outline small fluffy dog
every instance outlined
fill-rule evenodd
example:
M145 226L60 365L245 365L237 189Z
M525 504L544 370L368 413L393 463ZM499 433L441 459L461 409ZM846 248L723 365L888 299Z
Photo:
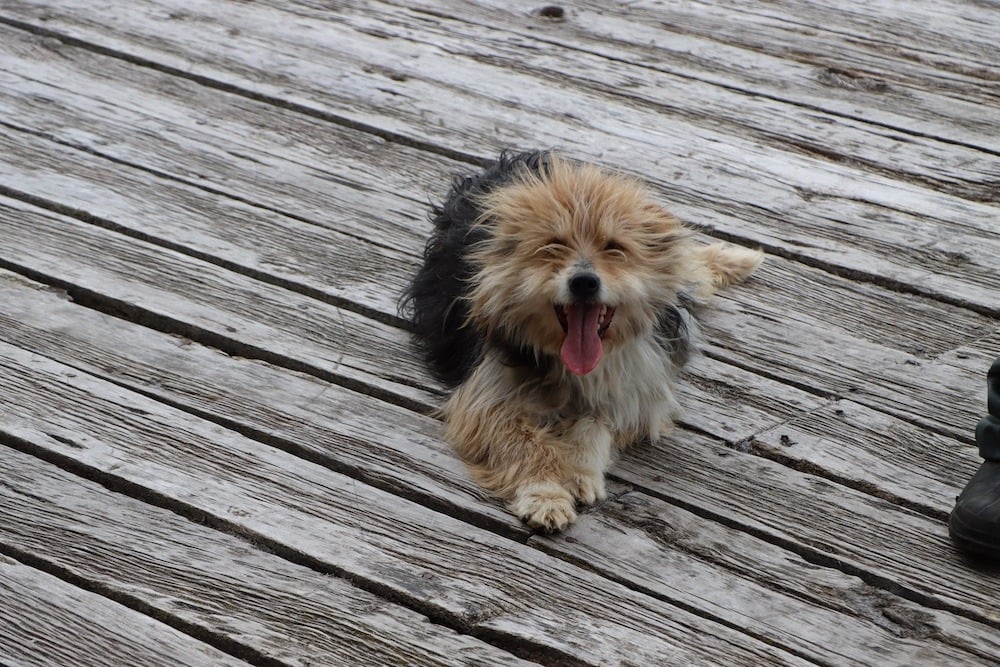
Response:
M510 510L533 527L559 531L576 520L575 502L592 503L606 496L604 474L617 453L632 441L659 437L679 411L673 384L688 353L696 327L691 311L720 288L747 277L762 260L762 253L726 244L698 245L678 219L659 206L639 181L547 152L504 153L484 172L456 180L443 206L434 209L435 230L425 249L424 263L402 300L411 315L415 339L435 377L455 390L442 409L448 437L481 485L509 503Z

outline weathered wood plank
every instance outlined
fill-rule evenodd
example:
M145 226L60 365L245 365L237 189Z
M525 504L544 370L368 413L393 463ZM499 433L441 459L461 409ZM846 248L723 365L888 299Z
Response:
M308 366L315 372L348 384L361 383L406 400L433 401L437 394L424 383L425 373L415 359L398 354L407 345L405 333L354 313L169 250L123 236L10 199L0 198L0 211L5 243L0 248L0 262L48 277L57 284L75 287L78 298L97 299L105 308L129 314L133 318L157 322L160 326L204 339L208 338L238 354L300 360L291 365ZM384 364L387 357L396 360L390 365Z
M6 182L30 196L51 200L78 210L85 219L94 216L137 235L322 298L351 299L358 309L392 321L396 299L416 266L415 258L360 241L347 242L345 250L335 248L345 241L342 235L261 209L225 200L169 179L154 177L27 134L12 132L1 143L8 157L0 158L0 171ZM902 378L902 388L885 387L871 369L912 365L988 333L994 320L918 297L902 295L875 286L859 284L773 257L749 286L725 294L722 312L707 313L709 340L717 354L758 371L825 394L854 392L862 402L895 414L913 415L914 410L901 411L900 394L912 394L901 403L918 405L935 388ZM956 404L957 419L947 421L952 435L967 437L969 415L979 411L979 405ZM982 383L979 374L953 377L964 389L961 394L976 397ZM380 228L389 227L391 214L373 210L367 220L387 220ZM345 225L351 236L362 236L366 222ZM403 243L414 253L419 242L414 238ZM376 180L358 182L365 189L377 188ZM936 393L925 403L928 409L940 400ZM877 390L866 389L872 381L880 384Z
M235 667L247 664L160 622L99 595L75 587L59 579L0 554L0 663L19 667L49 667L56 665L87 667L105 667L109 665L139 665L155 667L203 665L207 667ZM5 479L0 485L0 493L9 488ZM5 517L11 508L4 507Z
M997 99L997 89L993 85L1000 77L1000 51L995 38L996 8L985 4L959 1L937 2L922 0L902 6L893 2L864 2L856 0L833 7L821 2L786 0L753 6L731 0L724 2L696 2L685 5L658 5L644 1L629 6L632 19L658 18L664 27L682 26L685 33L696 34L720 43L801 63L864 75L875 70L888 79L885 83L915 92L935 91L945 97L970 102L987 104ZM861 80L853 86L862 92L885 93L887 87ZM854 99L886 110L889 100L861 96ZM916 115L917 110L910 108L896 111L909 117ZM957 115L961 107L952 107L951 113ZM589 3L594 8L603 8L595 2ZM971 117L959 117L960 122Z
M910 639L887 653L902 662L916 654L935 655L947 649L925 645L921 638L940 636L945 643L983 656L996 648L981 638L994 635L977 624L942 612L927 612L937 620L913 621L921 607L861 586L855 578L819 567L777 547L666 506L652 498L635 493L586 514L581 525L562 538L545 541L544 547L571 561L584 563L609 576L720 618L755 635L814 658L828 659L840 649L823 641L825 629L839 632L850 625L857 646L878 646L901 633ZM0 283L0 296L10 307L9 319L0 318L0 337L110 379L223 421L244 423L267 438L302 439L304 449L314 448L337 461L366 462L379 480L387 479L405 495L431 492L445 497L454 512L451 487L468 485L455 478L448 455L426 457L407 443L426 443L422 416L407 416L390 406L368 408L335 387L326 388L316 380L245 360L234 359L85 310L10 273ZM688 389L706 400L690 407L707 428L718 430L734 425L743 430L810 407L757 387L765 396L756 396L750 388L735 405L731 391L712 403L713 387ZM367 424L343 447L329 448L323 430L339 431L336 421L356 411ZM715 382L743 385L746 373L703 358L693 368L694 375L708 374ZM769 567L713 562L721 543L751 559L768 557ZM497 509L486 502L469 502L456 508L476 523L490 517ZM764 600L770 607L767 625L747 624L746 616ZM875 603L891 617L903 619L898 626L880 620L865 605ZM673 548L678 536L667 529L680 520L688 526L680 550ZM717 422L700 414L706 407L722 416ZM611 534L631 536L629 541L606 539ZM401 471L385 472L385 459ZM838 616L830 617L824 607L832 607ZM695 572L701 583L690 585ZM658 524L647 514L660 516ZM649 470L662 470L657 462ZM825 588L815 588L821 578ZM640 529L649 535L642 541Z
M769 258L747 285L730 291L701 317L708 335L707 351L758 374L772 377L834 397L843 397L963 439L970 437L969 425L978 420L982 407L983 375L990 365L950 364L935 359L974 342L999 354L993 333L1000 330L996 318L985 317L973 321L962 318L963 311L933 301L834 278L824 272L796 269L794 278L785 273L782 260ZM932 330L953 327L954 339L938 338Z
M192 412L389 491L433 507L446 508L453 515L475 514L478 523L524 539L527 533L517 520L470 481L464 468L443 441L440 422L311 376L260 362L228 355L183 338L165 334L73 304L65 295L15 274L0 271L0 339Z
M656 181L683 216L714 229L834 267L993 312L1000 312L997 277L989 268L1000 247L993 228L997 207L929 191L923 187L820 159L794 155L738 136L680 121L664 132L661 112L533 75L528 64L498 66L483 58L455 56L397 34L388 64L382 39L357 29L283 13L223 11L224 3L178 7L173 20L182 28L159 23L156 38L140 34L149 21L131 12L148 10L148 5L123 7L114 17L117 25L150 48L171 66L184 69L195 64L228 85L251 85L255 91L325 110L332 107L359 123L378 122L385 131L406 133L451 150L481 155L484 128L500 124L503 144L559 143L578 156L595 157L594 145L603 147L602 160L622 164ZM298 57L281 59L270 71L276 82L260 83L257 69L250 84L247 41L250 35L263 44L285 43ZM196 44L180 43L208 28L240 35L240 47L198 56ZM674 164L668 178L658 166L664 156L687 156ZM565 117L582 107L593 111L586 119ZM116 30L102 21L95 34ZM518 91L517 109L510 108L512 90ZM404 73L397 77L384 77L385 68ZM176 33L168 45L163 29ZM445 128L428 118L447 119ZM296 31L274 28L292 23ZM337 79L339 87L331 91L329 81ZM254 63L269 56L256 52ZM328 61L332 71L319 73ZM75 17L87 23L86 13Z
M92 483L19 451L6 449L0 459L0 498L5 509L0 515L0 544L29 554L34 560L116 596L128 598L158 614L256 653L254 658L276 660L289 665L325 664L362 665L527 665L509 653L428 621L426 617L359 589L340 578L297 565L257 549L242 540ZM141 637L135 620L126 626ZM116 664L147 665L146 661L121 662Z
M982 462L970 442L979 410L984 403L985 388L968 396L941 398L946 404L940 411L907 421L847 399L823 401L779 384L763 385L759 375L705 358L690 365L680 386L681 403L686 409L680 423L722 439L734 447L846 485L941 518L951 511L955 497ZM954 428L960 437L942 435L940 431L952 431L947 421L939 419L946 412L963 415ZM960 373L951 367L948 378L952 380ZM975 378L976 372L964 372L962 377ZM988 362L977 370L984 375Z
M266 103L210 89L187 80L0 25L0 65L6 94L0 100L6 124L113 161L94 174L97 181L123 163L206 190L209 197L223 192L228 198L316 225L354 235L365 241L414 253L427 232L428 193L443 193L451 175L470 166ZM197 211L204 202L182 198ZM144 208L135 208L136 217L149 212Z
M995 628L903 599L835 569L819 566L792 552L722 524L701 517L638 491L616 493L596 511L586 512L569 534L532 537L531 544L641 589L706 610L751 633L796 650L822 664L870 664L876 655L880 664L918 665L979 664L1000 658L1000 637ZM935 646L934 637L950 647Z
M0 138L0 187L84 219L226 267L364 313L386 322L396 322L398 296L417 265L414 255L418 248L416 239L405 238L406 253L383 244L385 237L397 239L388 243L397 246L401 236L373 232L391 227L392 210L372 209L361 219L338 225L343 231L324 227L167 178L161 177L23 132L8 130ZM354 184L365 190L377 184L373 176L371 181ZM358 238L369 227L369 238Z
M945 520L928 518L884 500L865 495L807 473L799 472L759 457L744 455L714 440L689 432L680 432L651 446L637 448L612 471L634 486L698 513L732 524L803 554L808 560L837 567L912 598L934 602L993 625L1000 625L1000 608L990 576L984 576L983 569L964 562L950 542Z
M950 142L944 146L938 136L913 135L909 122L895 130L817 109L815 104L790 103L787 78L780 88L760 77L772 77L799 56L825 58L823 50L787 50L773 67L759 67L755 83L734 88L705 82L704 59L681 53L687 47L699 48L718 34L692 35L699 19L688 21L687 10L673 3L645 9L639 2L626 9L577 3L566 9L567 20L559 23L541 20L533 3L486 0L442 3L438 0L388 2L367 2L339 8L336 19L361 29L390 24L412 38L432 42L452 53L507 63L553 80L572 81L576 86L658 109L661 113L721 129L785 150L849 163L902 180L914 180L949 193L976 200L995 201L1000 168L991 153ZM715 63L715 77L722 70L753 67L746 61L761 58L761 48L741 53L723 43L719 52L701 54ZM717 12L702 6L694 10L699 18L715 14L714 21L735 23L762 10L741 3ZM853 67L841 60L835 71L830 63L817 62L813 86L820 94L838 72L848 81ZM937 96L948 83L939 79L919 85L921 95ZM295 13L330 20L329 15L306 3L295 3ZM889 77L897 73L891 58L880 57L874 63ZM964 88L987 103L983 82L977 81ZM607 39L616 22L622 22L621 42ZM877 106L886 104L882 94L870 100ZM939 104L953 114L958 110L954 105ZM671 22L670 15L685 15L680 22ZM838 13L816 9L815 15ZM968 122L964 116L954 119L958 123ZM987 114L992 129L996 120ZM620 46L631 56L624 59ZM588 31L602 30L601 37ZM649 39L636 38L643 32Z
M943 520L952 509L957 492L961 490L981 463L976 449L966 443L927 431L846 400L840 400L822 408L800 416L756 436L744 445L755 452L834 479L845 480L875 495L911 503L919 502L923 511L936 514ZM965 432L971 438L975 427L974 421Z
M247 536L273 544L352 578L477 636L527 643L527 650L591 664L628 658L641 663L735 664L807 664L795 656L663 602L649 598L536 551L303 460L265 446L147 398L7 344L0 344L0 384L10 416L1 431L34 451L87 470L113 484L138 485L146 496L213 520Z
M777 3L704 2L674 3L635 2L626 7L586 0L566 8L566 21L544 22L530 1L471 0L447 3L420 0L396 4L423 9L433 16L474 23L523 38L557 45L639 65L650 74L665 72L786 103L776 115L795 118L793 106L889 126L902 132L938 137L996 151L998 146L992 134L996 121L988 106L995 102L998 54L992 27L996 22L994 10L963 2L927 3L856 2L834 6L797 0Z
M977 422L986 412L986 373L995 358L1000 357L1000 324L982 329L982 336L966 344L928 361L915 359L881 369L866 383L853 391L851 397L871 405L871 397L878 396L878 400L892 405L895 413L918 424L927 425L970 441Z

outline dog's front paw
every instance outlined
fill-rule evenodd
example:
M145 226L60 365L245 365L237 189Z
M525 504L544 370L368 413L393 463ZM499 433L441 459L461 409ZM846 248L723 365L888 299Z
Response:
M553 482L530 485L519 490L509 507L511 511L530 526L543 529L550 532L563 530L577 520L573 496L562 486Z
M565 486L572 496L584 504L592 504L600 500L604 500L607 496L604 477L602 473L591 471L581 471L571 475Z

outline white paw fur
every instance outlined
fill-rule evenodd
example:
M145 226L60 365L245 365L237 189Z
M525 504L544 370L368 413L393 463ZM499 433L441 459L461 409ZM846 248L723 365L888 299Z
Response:
M554 482L544 482L524 487L518 491L509 506L511 511L530 526L548 531L560 531L576 521L577 517L574 507L574 498L566 488Z

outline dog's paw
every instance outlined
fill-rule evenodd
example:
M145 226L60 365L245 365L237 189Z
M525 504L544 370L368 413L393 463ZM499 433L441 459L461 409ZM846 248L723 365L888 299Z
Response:
M562 486L552 482L531 485L520 489L509 506L511 511L530 526L551 532L563 530L577 520L573 496Z
M607 497L607 493L603 474L591 471L581 471L571 475L569 479L564 486L574 498L584 504L592 504Z

